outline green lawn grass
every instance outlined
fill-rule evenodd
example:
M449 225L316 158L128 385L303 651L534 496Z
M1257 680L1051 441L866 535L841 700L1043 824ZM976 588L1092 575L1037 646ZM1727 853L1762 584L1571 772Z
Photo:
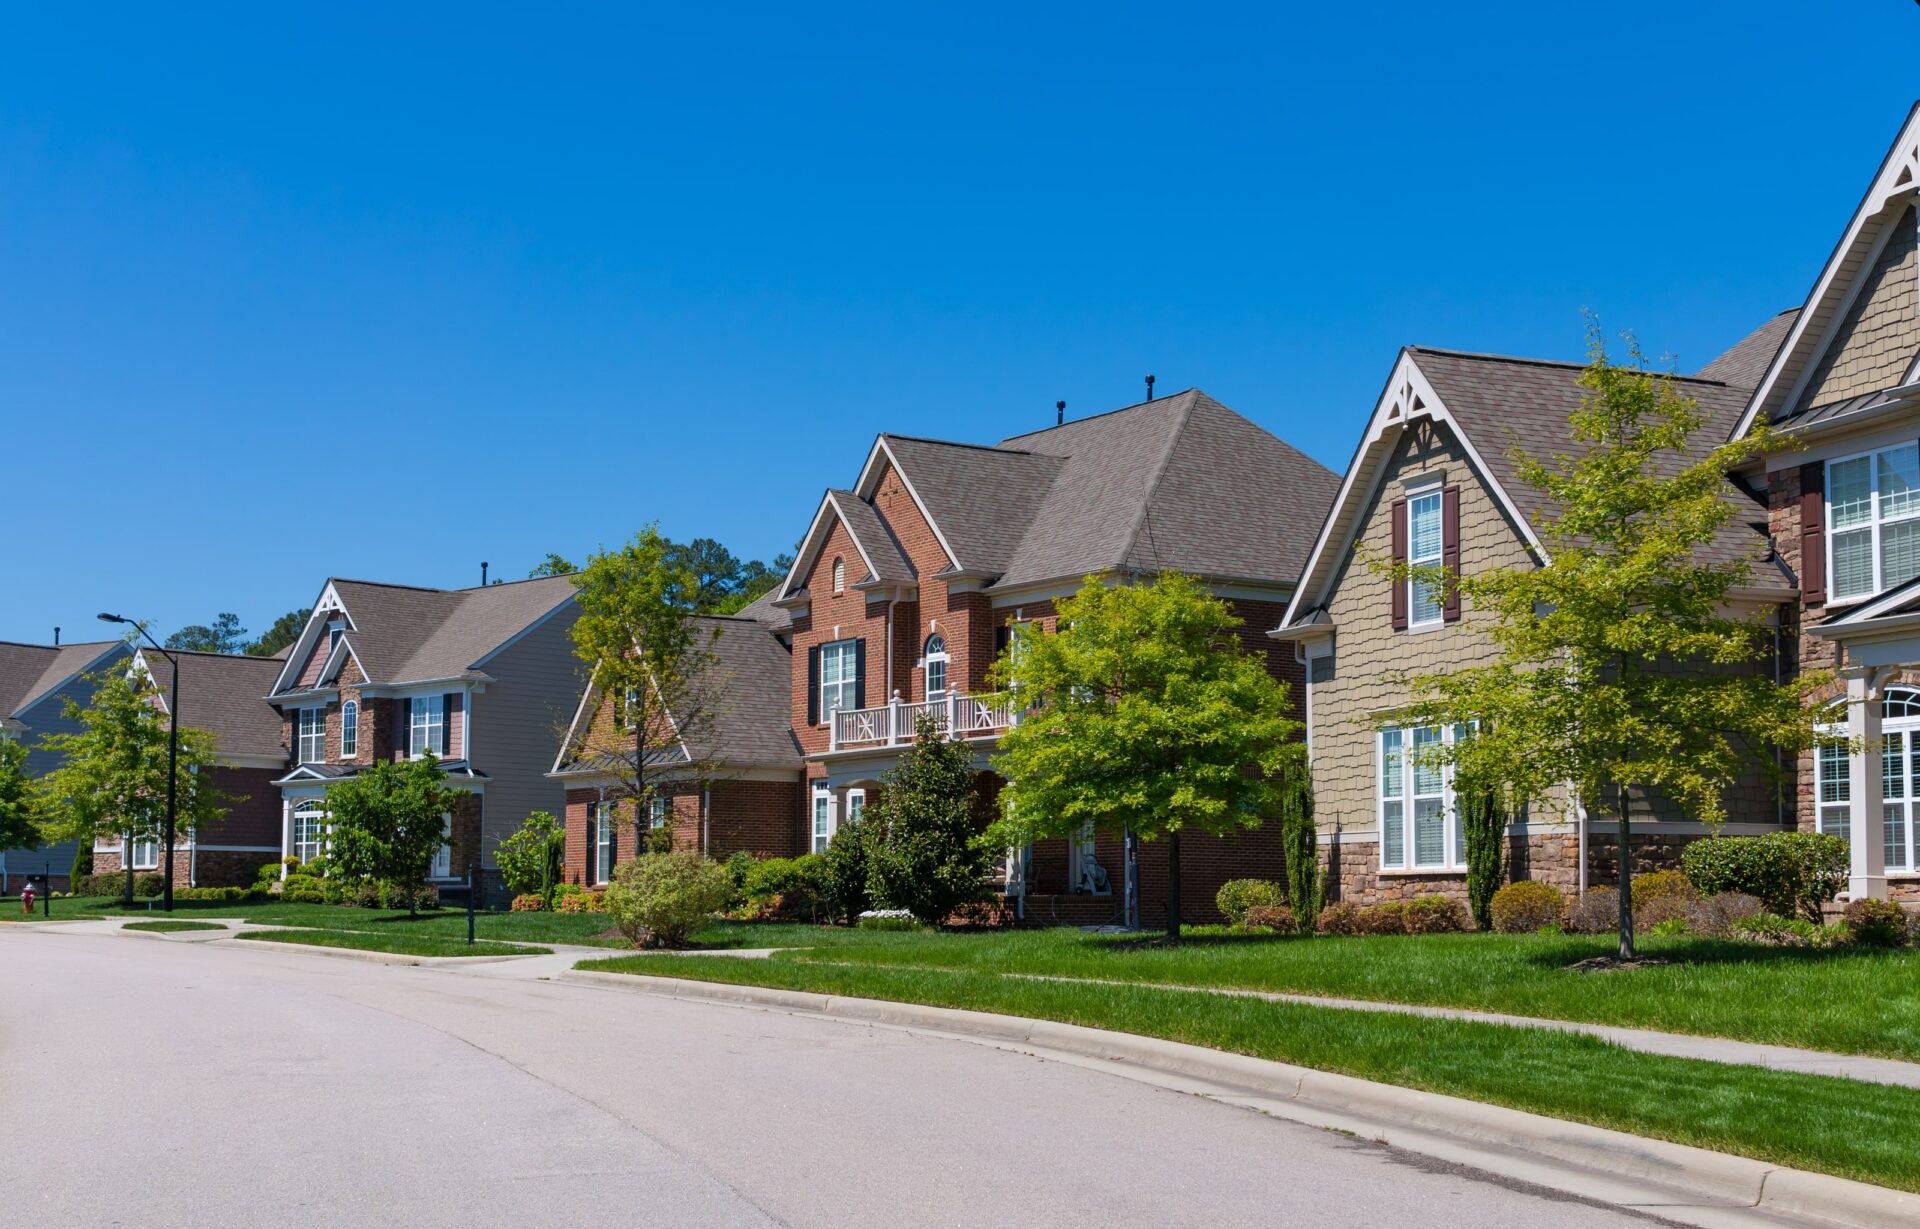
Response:
M1584 1035L1311 1006L1139 986L1070 984L1004 978L975 968L939 969L833 964L783 957L763 961L691 956L664 962L644 955L585 961L584 969L741 983L1013 1014L1148 1035L1496 1104L1908 1190L1920 1190L1920 1150L1914 1147L1914 1122L1920 1119L1920 1090L1634 1053Z
M544 947L484 941L469 946L463 938L458 939L414 933L371 933L355 931L267 930L244 933L238 936L242 940L361 950L427 957L458 957L549 954L550 949Z
M163 920L128 922L122 926L123 930L159 933L168 933L194 931L220 931L228 929L217 923L201 921L171 920Z

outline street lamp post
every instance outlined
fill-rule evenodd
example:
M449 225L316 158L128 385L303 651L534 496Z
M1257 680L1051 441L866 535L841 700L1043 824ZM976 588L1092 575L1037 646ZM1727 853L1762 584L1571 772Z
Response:
M141 624L121 616L102 612L97 617L102 621L133 626L171 665L169 709L168 770L167 799L163 843L166 854L163 869L163 911L171 914L173 907L174 847L177 812L177 767L180 719L178 698L179 682L179 663L177 658L158 643ZM122 851L130 866L131 849L129 841Z

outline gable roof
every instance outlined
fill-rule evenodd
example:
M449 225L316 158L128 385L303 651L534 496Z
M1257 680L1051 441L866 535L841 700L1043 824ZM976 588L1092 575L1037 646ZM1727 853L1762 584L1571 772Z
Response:
M76 676L98 668L118 653L129 651L125 641L116 639L102 642L84 642L55 646L0 641L0 718L14 719Z
M1902 217L1920 189L1920 102L1915 102L1783 340L1730 434L1743 436L1757 421L1776 422L1794 409L1795 398L1852 303L1854 293L1866 276L1893 223Z
M479 675L482 661L540 621L574 601L572 578L558 575L450 591L336 578L328 583L327 593L337 598L350 626L346 636L370 682L391 684ZM312 618L295 651L287 657L274 686L275 693L292 689L299 668L316 648L327 620Z
M873 456L889 453L954 556L954 569L986 577L1006 572L1035 515L1064 464L1064 457L1002 445L996 447L884 434ZM870 500L878 480L878 468L871 462L854 489Z
M1718 357L1695 373L1698 378L1720 382L1739 388L1752 390L1758 385L1786 337L1801 309L1795 307L1779 312Z
M206 730L214 735L219 756L286 757L288 750L284 741L285 723L277 711L264 699L284 663L274 658L168 650L179 660L185 727ZM168 711L170 668L164 656L144 648L135 652L133 666L144 669L159 689L158 698L162 711Z

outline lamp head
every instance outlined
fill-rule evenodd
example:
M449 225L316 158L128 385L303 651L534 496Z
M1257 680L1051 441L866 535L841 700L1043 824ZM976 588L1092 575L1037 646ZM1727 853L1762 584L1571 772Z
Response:
M132 622L130 619L118 615L102 612L97 615L98 619L106 622L124 624Z

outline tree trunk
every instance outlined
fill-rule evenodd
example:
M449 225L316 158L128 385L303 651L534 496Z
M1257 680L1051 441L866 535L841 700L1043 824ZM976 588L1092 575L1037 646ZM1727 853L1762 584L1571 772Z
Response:
M1618 893L1619 917L1619 957L1624 960L1632 960L1635 956L1634 917L1631 886L1632 876L1632 864L1630 844L1630 818L1628 794L1623 786L1619 792L1618 810L1619 814L1619 844Z
M1169 940L1177 942L1181 936L1180 901L1181 880L1180 855L1180 832L1176 829L1170 833L1168 844L1168 864L1166 933Z

